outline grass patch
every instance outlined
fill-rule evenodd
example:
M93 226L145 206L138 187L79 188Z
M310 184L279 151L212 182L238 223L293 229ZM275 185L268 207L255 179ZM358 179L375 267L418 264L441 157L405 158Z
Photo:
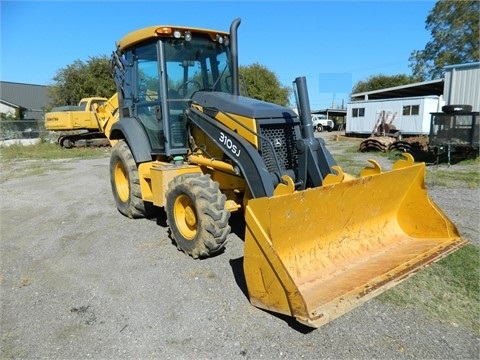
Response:
M480 248L470 244L421 271L402 283L377 297L378 300L404 307L413 307L419 309L432 318L462 325L480 336Z
M443 186L449 188L464 188L475 189L480 186L480 161L477 157L476 159L467 159L451 166L444 165L438 166L433 165L427 167L426 182L428 186ZM335 148L335 146L328 146L329 150L334 149L339 151L333 155L335 159L345 172L357 176L360 172L367 164L364 160L360 159L354 155L359 153L357 144L344 144L342 148ZM383 158L388 160L393 164L398 160L404 158L401 152L390 152L384 153L379 151L377 152L371 152L371 159ZM415 158L415 161L421 162L425 159L419 159Z
M360 158L357 156L366 154L359 152L359 145L360 141L356 140L348 142L346 140L337 142L332 142L327 145L327 149L331 152L335 160L345 173L347 173L356 177L359 175L360 171L364 169L368 164L364 158ZM373 159L381 157L386 157L386 153L376 152L371 152L369 157Z
M465 166L473 165L477 166L478 169L480 166L480 157L476 157L474 158L469 158L464 160L459 163L459 165L467 165Z
M353 144L343 148L343 152L347 154L355 154L359 152L359 145L357 144Z
M0 147L0 184L10 179L26 176L40 176L52 170L67 170L64 164L56 163L49 160L74 159L87 159L109 157L111 148L107 147L91 148L74 148L68 149L62 148L57 144L46 142L39 142L38 144L25 146L15 144L7 147Z
M337 154L335 155L335 159L338 165L341 167L344 172L350 174L357 177L360 172L366 166L366 162L356 159L350 154L345 153L345 154L341 153L343 154Z
M429 167L427 173L427 184L429 185L444 186L448 188L466 188L475 189L479 187L480 179L480 172L478 167L474 166L470 166L469 168L460 168L452 167L448 168L434 167Z
M4 161L21 160L46 160L72 158L78 159L89 158L96 158L105 157L110 155L110 147L88 148L90 147L82 148L76 148L66 149L61 147L57 144L46 142L39 142L38 144L26 146L18 145L17 144L6 147L0 147L0 160Z
M341 142L332 142L328 144L326 146L329 151L330 152L336 156L340 154L354 154L358 153L359 148L358 144L354 142L354 143L343 141Z

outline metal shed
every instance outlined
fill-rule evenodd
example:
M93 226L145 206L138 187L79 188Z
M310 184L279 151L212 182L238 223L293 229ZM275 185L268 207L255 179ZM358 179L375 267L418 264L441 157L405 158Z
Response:
M444 79L445 79L444 88L444 99L447 105L455 105L459 104L472 106L474 111L480 111L480 62L472 63L447 66L446 65Z

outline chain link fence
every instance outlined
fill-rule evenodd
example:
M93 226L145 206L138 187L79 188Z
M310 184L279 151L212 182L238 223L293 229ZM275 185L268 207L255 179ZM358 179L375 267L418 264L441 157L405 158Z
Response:
M0 140L27 139L44 138L48 138L52 137L51 132L46 130L44 124L43 120L31 119L27 119L23 120L0 120Z

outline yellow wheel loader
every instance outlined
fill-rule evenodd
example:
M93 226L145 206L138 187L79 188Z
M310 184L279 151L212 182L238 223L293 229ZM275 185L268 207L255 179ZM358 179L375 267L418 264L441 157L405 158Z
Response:
M178 26L153 26L134 31L121 39L112 55L113 72L117 86L119 120L106 132L110 141L117 141L112 150L110 169L112 190L119 212L130 218L149 217L157 207L164 207L171 235L178 248L194 258L208 257L224 247L230 230L229 219L232 212L239 211L245 214L246 231L244 253L244 272L251 303L261 308L295 317L299 322L317 328L400 282L420 269L454 251L466 243L448 218L429 198L425 188L425 163L415 163L411 155L397 162L390 171L384 172L374 160L356 177L343 172L326 148L323 140L314 137L305 78L299 77L293 82L300 115L287 108L240 95L238 60L238 19L232 22L229 32Z

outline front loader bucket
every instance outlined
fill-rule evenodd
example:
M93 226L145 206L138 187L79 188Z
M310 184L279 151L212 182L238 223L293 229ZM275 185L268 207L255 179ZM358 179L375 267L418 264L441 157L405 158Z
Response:
M398 166L388 172L374 171L359 178L290 194L250 200L246 208L246 232L244 258L244 271L251 303L260 308L293 316L300 322L312 327L318 327L341 315L395 285L420 269L454 251L465 244L454 225L428 197L425 187L425 164L413 164L413 158L411 164Z

